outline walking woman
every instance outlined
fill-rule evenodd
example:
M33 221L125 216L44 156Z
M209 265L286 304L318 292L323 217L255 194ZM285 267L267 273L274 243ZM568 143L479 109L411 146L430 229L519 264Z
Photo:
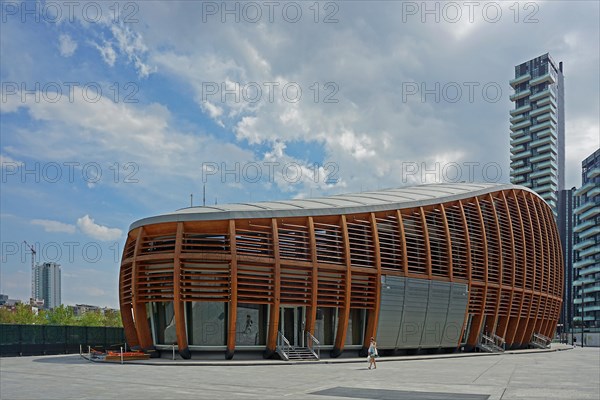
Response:
M378 356L377 348L375 340L373 337L371 337L370 344L368 351L369 359L369 365L368 369L371 369L372 365L376 370L376 359Z

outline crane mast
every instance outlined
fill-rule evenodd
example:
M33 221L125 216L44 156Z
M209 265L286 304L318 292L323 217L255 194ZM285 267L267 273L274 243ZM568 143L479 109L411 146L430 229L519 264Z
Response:
M31 299L36 300L35 289L35 267L34 263L36 252L33 246L29 245L25 240L24 242L26 246L27 246L31 253Z

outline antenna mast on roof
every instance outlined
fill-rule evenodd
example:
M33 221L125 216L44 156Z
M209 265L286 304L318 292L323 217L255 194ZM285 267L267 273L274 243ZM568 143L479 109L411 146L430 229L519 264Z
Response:
M206 186L204 183L203 188L203 206L207 205L206 204Z

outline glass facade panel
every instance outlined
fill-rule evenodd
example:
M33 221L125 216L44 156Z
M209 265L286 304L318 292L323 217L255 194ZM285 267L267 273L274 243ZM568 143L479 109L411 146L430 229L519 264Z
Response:
M174 311L172 302L155 302L149 307L152 313L153 318L150 319L154 322L153 329L155 344L171 345L178 342L177 341L175 326Z
M242 304L238 304L237 313L236 340L236 346L243 346L266 345L266 339L268 328L267 323L268 309L268 305Z
M366 313L364 309L351 309L350 311L347 331L345 345L362 345L363 343L365 323L365 315Z
M210 346L219 346L226 345L227 309L227 304L222 302L192 302L186 304L187 318L188 340L189 345Z
M338 308L318 308L317 312L315 328L315 333L314 335L319 341L322 345L333 345L335 339L337 324Z

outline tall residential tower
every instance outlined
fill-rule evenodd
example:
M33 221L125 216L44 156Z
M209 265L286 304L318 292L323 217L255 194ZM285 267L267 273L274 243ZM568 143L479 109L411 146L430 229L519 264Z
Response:
M46 263L35 265L33 277L34 295L34 299L44 300L44 308L51 309L61 305L61 271L59 263L47 262Z
M557 65L548 53L515 66L515 78L509 82L516 92L509 97L516 104L510 112L511 147L510 166L511 183L527 187L538 193L553 209L555 216L557 215L557 191L564 190L564 82L562 61Z
M574 210L576 220L574 229L575 235L575 243L573 247L575 254L575 261L574 265L577 279L574 283L575 298L574 302L576 306L579 317L583 316L584 325L592 330L600 330L600 148L582 162L582 186L575 193L577 206Z

